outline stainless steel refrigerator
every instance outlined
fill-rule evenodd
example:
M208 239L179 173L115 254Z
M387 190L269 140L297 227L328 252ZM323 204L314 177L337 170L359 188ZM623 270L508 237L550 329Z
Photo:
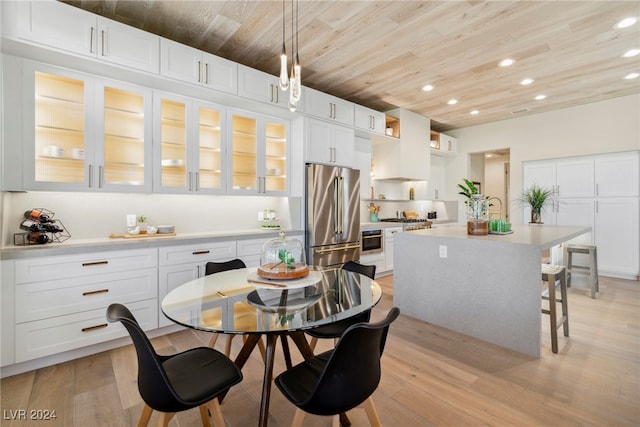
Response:
M327 266L342 264L350 260L357 261L360 257L360 171L354 169L315 164L306 164L306 199L305 203L306 221L306 233L305 237L307 261L308 265Z

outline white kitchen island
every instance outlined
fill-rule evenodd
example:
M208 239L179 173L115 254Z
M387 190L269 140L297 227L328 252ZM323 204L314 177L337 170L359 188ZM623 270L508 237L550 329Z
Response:
M466 226L454 226L398 233L394 242L394 303L404 314L535 357L540 357L541 337L541 257L543 251L591 231L591 227L572 227L545 225L513 225L513 234L501 235L473 236L467 235Z

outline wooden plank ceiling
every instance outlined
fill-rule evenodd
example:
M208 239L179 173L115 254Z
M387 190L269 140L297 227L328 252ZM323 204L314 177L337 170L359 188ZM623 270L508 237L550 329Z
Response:
M303 67L303 84L380 111L400 106L432 118L432 128L443 131L559 109L640 92L640 78L625 80L624 75L640 71L640 55L626 59L621 55L632 48L640 49L640 23L626 29L615 29L613 25L626 16L640 17L640 1L372 1L300 0L298 15L300 61ZM76 0L64 0L75 6L275 75L279 74L279 55L282 43L282 1ZM287 51L291 52L291 0L285 0ZM518 61L509 68L498 68L497 63L508 56ZM519 82L526 77L534 79L533 85L522 86ZM435 86L431 92L420 91L425 83ZM533 100L539 93L547 96L542 102ZM455 106L446 104L452 98L459 100ZM476 116L469 113L474 109L480 111Z

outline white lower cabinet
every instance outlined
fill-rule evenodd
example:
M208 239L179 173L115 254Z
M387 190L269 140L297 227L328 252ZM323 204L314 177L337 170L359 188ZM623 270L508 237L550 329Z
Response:
M126 304L132 310L145 330L156 329L158 324L157 275L157 249L141 249L24 259L13 262L15 280L14 293L15 307L19 307L14 316L15 336L14 342L15 362L21 362L103 342L128 335L120 325L110 324L106 319L106 307L115 302Z
M596 206L594 230L594 240L597 247L598 267L599 272L621 277L640 277L640 215L638 198L601 198L596 201Z
M386 271L385 253L381 251L381 253L361 255L359 263L366 265L376 265L376 275L377 275Z
M385 270L388 271L393 270L394 246L394 240L395 234L402 231L402 227L392 227L384 229L385 240L384 244L385 264Z
M232 240L195 245L184 245L159 248L159 257L158 306L160 306L165 296L174 289L187 282L204 276L206 263L210 261L226 261L236 258L236 241ZM175 324L164 316L160 308L158 319L158 327L170 326Z

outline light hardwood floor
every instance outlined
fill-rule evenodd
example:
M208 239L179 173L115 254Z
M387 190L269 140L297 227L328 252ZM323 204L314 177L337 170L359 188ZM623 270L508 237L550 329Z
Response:
M414 426L639 426L640 420L640 286L638 282L601 277L600 298L592 300L585 289L569 288L570 338L559 336L559 355L551 353L547 315L542 320L542 359L533 359L402 315L392 326L383 358L383 379L373 398L383 425ZM142 407L136 384L136 358L132 345L1 380L2 426L135 426ZM244 369L244 381L230 391L222 406L227 426L251 426L257 424L262 376L262 360L254 353ZM152 340L159 352L170 353L208 343L208 334L186 330ZM273 387L269 424L275 427L290 425L295 408ZM11 412L19 409L56 410L57 419L50 421L9 420ZM385 291L383 301L374 309L373 320L381 318L392 305L392 277L379 279ZM170 426L200 426L199 414L196 409L176 415ZM368 425L363 409L357 409L348 413L354 427ZM330 418L307 415L304 426L330 426ZM277 353L275 373L284 370L283 357ZM233 356L239 351L241 340L233 340ZM331 348L326 340L319 343L319 349ZM294 349L293 354L296 361L302 360ZM226 340L219 340L220 350Z

